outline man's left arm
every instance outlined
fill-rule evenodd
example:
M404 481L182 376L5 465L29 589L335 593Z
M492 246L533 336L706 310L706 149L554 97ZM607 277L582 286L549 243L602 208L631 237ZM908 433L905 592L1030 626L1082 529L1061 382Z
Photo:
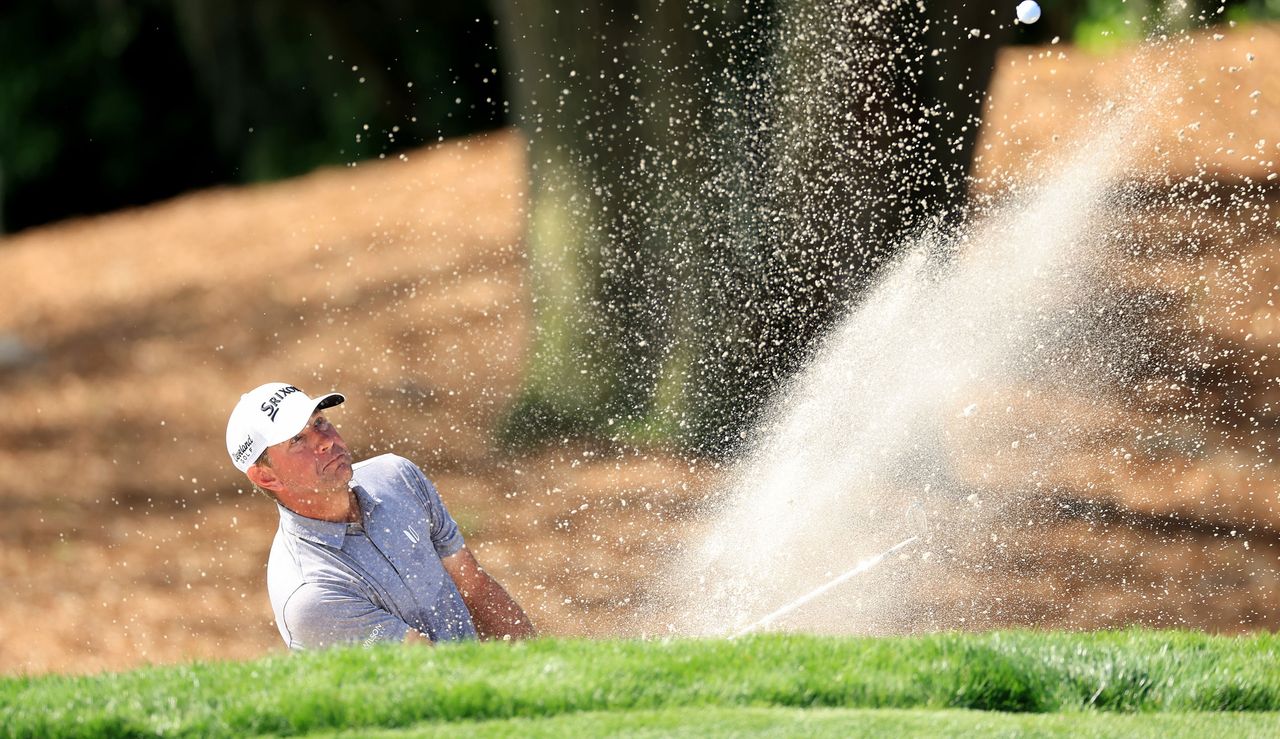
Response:
M459 590L470 613L480 639L522 639L536 636L536 632L523 610L498 582L483 569L468 548L464 547L453 554L442 558L441 562Z

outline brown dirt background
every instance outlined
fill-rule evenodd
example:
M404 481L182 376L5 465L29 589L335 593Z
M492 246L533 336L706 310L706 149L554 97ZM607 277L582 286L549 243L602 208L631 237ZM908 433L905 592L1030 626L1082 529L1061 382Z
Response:
M338 388L350 398L334 419L358 453L394 451L417 461L435 481L478 555L548 634L600 636L661 627L637 619L670 555L698 529L703 502L723 473L718 466L652 450L613 449L567 440L516 457L498 448L493 431L517 391L527 350L531 313L521 241L526 201L524 143L515 132L500 132L274 184L200 191L156 205L34 229L0 241L0 334L19 340L32 353L0 362L0 592L0 673L85 672L204 658L250 658L282 649L265 591L265 561L277 521L273 504L252 492L227 461L223 441L226 414L241 391L267 380L286 379L313 393ZM1178 52L1178 71L1157 73L1177 87L1146 120L1155 153L1132 177L1153 192L1190 177L1216 188L1249 188L1261 206L1244 212L1211 204L1214 235L1182 245L1176 218L1122 223L1135 240L1174 246L1145 252L1139 274L1153 287L1182 295L1187 326L1206 347L1205 372L1235 378L1228 392L1195 396L1198 409L1214 416L1214 444L1196 455L1143 452L1121 464L1091 448L1051 466L1059 485L1090 493L1031 525L1009 524L999 541L954 540L945 579L917 587L914 615L882 629L979 628L1022 624L1091 629L1133 623L1231 632L1280 626L1280 510L1272 452L1280 397L1280 321L1274 306L1280 272L1275 159L1280 158L1280 75L1280 28L1250 26L1201 36ZM1125 92L1142 61L1129 52L1100 58L1055 45L1007 49L1001 60L979 146L979 195L999 200L1026 174L1045 169L1086 127L1085 112ZM1190 395L1166 392L1131 413L1183 408ZM1118 423L1097 418L1100 448L1116 450ZM999 465L973 472L992 492L1000 490ZM1070 398L1055 400L1054 413L1070 413Z

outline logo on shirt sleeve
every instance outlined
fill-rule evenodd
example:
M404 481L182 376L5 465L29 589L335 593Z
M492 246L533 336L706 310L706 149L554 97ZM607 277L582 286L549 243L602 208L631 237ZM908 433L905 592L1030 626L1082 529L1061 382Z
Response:
M403 530L403 532L408 539L415 545L420 542L420 535L412 525L411 523L407 529Z

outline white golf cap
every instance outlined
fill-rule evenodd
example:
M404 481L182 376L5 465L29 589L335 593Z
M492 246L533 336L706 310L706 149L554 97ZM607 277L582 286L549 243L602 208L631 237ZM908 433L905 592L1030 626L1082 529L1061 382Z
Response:
M263 451L269 447L289 439L303 430L314 411L344 403L345 397L338 393L331 393L312 399L292 385L277 382L262 385L244 394L233 410L228 421L226 440L228 452L235 466L243 473L256 462Z

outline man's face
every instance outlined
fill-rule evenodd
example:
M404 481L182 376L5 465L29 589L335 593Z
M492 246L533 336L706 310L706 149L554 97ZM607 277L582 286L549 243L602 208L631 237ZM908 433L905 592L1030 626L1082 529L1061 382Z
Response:
M270 472L279 483L282 489L271 488L278 494L303 494L345 491L352 476L351 455L340 435L321 411L315 411L302 431L289 440L267 448Z

